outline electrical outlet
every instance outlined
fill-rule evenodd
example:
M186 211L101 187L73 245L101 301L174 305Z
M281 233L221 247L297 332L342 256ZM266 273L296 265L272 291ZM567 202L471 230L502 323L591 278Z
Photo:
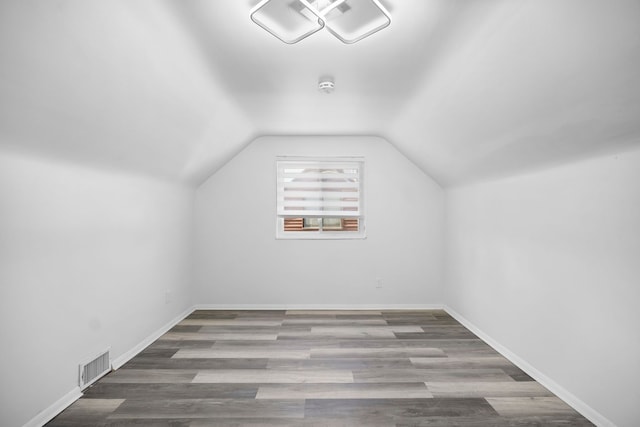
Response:
M376 288L379 289L383 287L383 282L382 278L377 278L376 281Z
M169 304L171 301L172 297L171 292L170 290L166 290L165 293L165 304Z

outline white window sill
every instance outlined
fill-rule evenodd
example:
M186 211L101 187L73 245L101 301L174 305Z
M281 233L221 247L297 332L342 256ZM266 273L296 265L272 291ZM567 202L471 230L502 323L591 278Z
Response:
M299 232L293 231L287 232L278 232L276 235L276 240L361 240L366 239L366 234L363 232L329 232L325 231L323 232L303 231Z

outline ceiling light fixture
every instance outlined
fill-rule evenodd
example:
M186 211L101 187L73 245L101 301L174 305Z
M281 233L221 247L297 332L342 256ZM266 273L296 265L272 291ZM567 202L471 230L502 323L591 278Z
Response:
M249 12L252 21L282 41L288 44L293 44L325 28L343 43L351 44L363 39L389 26L391 22L390 14L378 0L262 0Z

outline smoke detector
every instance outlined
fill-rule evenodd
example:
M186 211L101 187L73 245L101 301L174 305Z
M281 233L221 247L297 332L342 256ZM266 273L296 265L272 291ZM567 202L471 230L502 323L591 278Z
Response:
M333 78L328 77L324 77L319 80L318 87L319 91L324 93L329 94L333 92L335 88L335 84L334 83Z

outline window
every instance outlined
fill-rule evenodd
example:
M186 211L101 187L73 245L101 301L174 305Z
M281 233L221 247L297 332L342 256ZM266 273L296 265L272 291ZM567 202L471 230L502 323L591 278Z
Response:
M364 238L363 195L362 181L364 158L286 158L277 159L277 238L309 239L337 239Z

